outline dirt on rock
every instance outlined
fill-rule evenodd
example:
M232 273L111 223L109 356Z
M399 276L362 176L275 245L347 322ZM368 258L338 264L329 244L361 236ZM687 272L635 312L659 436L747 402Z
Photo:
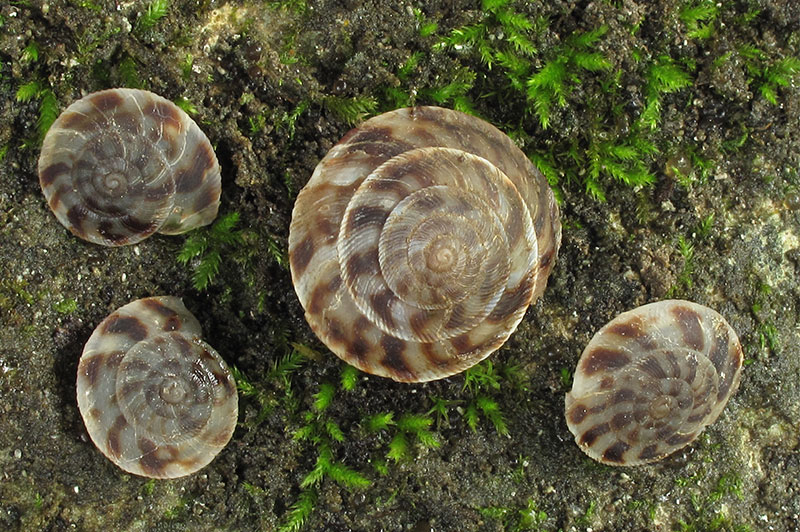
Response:
M800 4L784 0L692 1L342 1L338 0L222 1L16 0L0 4L0 530L469 532L486 531L796 531L800 518L800 200ZM413 386L350 371L311 332L293 289L285 254L294 199L322 157L349 129L368 116L409 104L439 105L474 112L509 134L548 177L560 200L564 239L547 288L506 344L471 374ZM192 235L151 237L133 246L104 248L76 239L52 215L38 185L37 158L44 130L70 103L92 91L119 86L146 88L180 104L210 137L222 167L221 217L236 219L226 241L207 228L196 232L207 246L181 263ZM231 442L206 469L185 478L158 482L123 473L90 442L76 404L75 376L83 345L102 318L133 299L155 295L178 295L203 325L204 337L240 375L240 420ZM619 469L595 463L580 451L564 421L564 396L582 349L597 330L616 315L650 301L683 298L712 307L726 318L741 338L746 360L740 388L721 415L695 442L654 465ZM535 81L544 68L561 66L566 75L549 85ZM219 253L218 272L204 284L201 270L212 252ZM392 414L382 429L374 420Z

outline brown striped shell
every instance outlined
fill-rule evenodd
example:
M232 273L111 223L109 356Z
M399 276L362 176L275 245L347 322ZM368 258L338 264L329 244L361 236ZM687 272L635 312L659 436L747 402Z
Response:
M230 440L237 422L238 398L234 381L225 363L213 348L200 339L201 325L178 298L164 296L136 300L118 309L99 324L86 344L78 366L77 391L78 406L91 439L104 455L126 472L153 478L174 478L190 474L207 465Z
M619 315L596 333L582 354L574 376L573 388L566 396L566 417L568 426L580 448L593 459L611 465L637 465L659 460L694 440L706 426L714 422L739 384L742 361L742 351L737 335L721 315L711 309L688 301L668 300L642 306Z
M530 303L543 292L560 244L561 230L557 205L544 177L506 135L483 120L455 111L433 107L399 109L370 119L348 133L323 159L296 200L290 228L289 251L293 283L311 328L337 356L364 371L400 381L421 382L449 376L472 366L500 347L515 329Z
M92 93L73 103L56 119L44 139L38 165L40 184L49 205L59 221L78 237L97 244L115 246L136 243L154 233L179 234L210 223L217 215L221 187L219 166L213 148L205 135L187 114L165 98L144 90L119 88Z

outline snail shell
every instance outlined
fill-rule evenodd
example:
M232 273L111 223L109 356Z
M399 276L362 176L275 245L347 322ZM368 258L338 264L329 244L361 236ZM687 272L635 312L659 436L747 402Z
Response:
M337 356L364 371L400 381L417 382L447 377L474 365L501 346L517 326L529 304L543 292L560 244L561 232L558 207L544 177L506 135L483 120L459 112L435 107L404 108L372 118L347 134L321 161L295 203L289 235L289 254L293 283L311 328Z
M199 323L177 297L149 297L124 305L102 321L86 343L78 368L77 389L78 406L91 439L104 455L126 472L153 478L175 478L193 473L209 463L231 438L237 421L238 398L234 381L225 363L213 348L199 338L201 331Z
M186 113L165 98L144 90L118 88L93 93L73 103L56 119L44 139L38 165L40 184L50 207L60 222L78 237L97 244L115 246L136 243L157 231L164 234L179 234L210 223L217 215L221 186L219 165L213 149L206 136Z
M738 386L743 354L737 335L724 318L712 309L688 301L668 300L642 306L618 316L598 331L584 350L575 372L572 390L566 396L566 417L568 426L580 448L593 459L612 465L636 465L656 461L693 441L705 427L715 421Z

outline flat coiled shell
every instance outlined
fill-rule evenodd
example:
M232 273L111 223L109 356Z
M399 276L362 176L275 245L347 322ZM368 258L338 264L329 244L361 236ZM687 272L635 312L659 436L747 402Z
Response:
M225 363L213 348L200 339L200 324L177 297L151 297L134 301L120 308L101 322L86 344L78 366L77 391L78 406L91 439L104 455L126 472L153 478L173 478L191 474L208 464L231 438L237 421L238 399L234 381Z
M186 113L165 98L144 90L119 88L92 93L73 103L56 119L44 139L38 165L40 184L49 205L59 221L78 237L97 244L115 246L136 243L157 231L164 234L179 234L210 223L217 215L221 186L219 165L213 149L206 136Z
M598 331L584 350L575 372L572 390L566 396L566 418L568 426L580 448L593 459L612 465L638 465L658 460L693 441L705 427L716 420L739 383L743 354L737 335L724 318L712 309L688 301L668 300L642 306L618 316Z
M293 283L312 330L340 358L366 372L400 381L419 382L450 376L472 366L500 347L514 330L531 302L543 292L560 244L561 230L557 204L544 177L506 135L483 120L455 111L433 107L404 108L372 118L347 134L323 159L296 200L290 228L289 253Z

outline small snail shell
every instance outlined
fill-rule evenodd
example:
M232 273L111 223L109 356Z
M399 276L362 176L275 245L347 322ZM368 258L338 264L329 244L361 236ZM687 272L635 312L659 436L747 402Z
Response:
M60 222L78 237L100 245L115 246L136 243L157 231L164 234L179 234L210 223L217 215L221 188L220 171L216 156L206 136L186 113L165 98L144 90L118 88L93 93L73 103L56 119L44 139L38 165L40 184L50 207Z
M311 328L336 355L364 371L400 381L417 382L446 377L474 365L502 345L521 320L529 304L542 293L559 247L561 232L557 204L544 177L506 135L483 120L459 112L433 107L399 109L373 118L348 133L321 161L295 203L289 235L289 255L293 282Z
M152 478L173 478L191 474L208 464L231 438L237 421L238 398L234 381L226 365L214 349L200 339L200 324L177 297L151 297L134 301L120 308L103 320L86 343L78 368L77 389L78 406L91 439L106 457L127 472Z
M568 426L580 448L593 459L612 465L636 465L656 461L693 441L706 426L714 422L739 384L742 361L742 351L737 335L723 317L711 309L688 301L670 300L645 305L619 315L596 333L583 352L575 373L572 391L566 395L566 417Z

